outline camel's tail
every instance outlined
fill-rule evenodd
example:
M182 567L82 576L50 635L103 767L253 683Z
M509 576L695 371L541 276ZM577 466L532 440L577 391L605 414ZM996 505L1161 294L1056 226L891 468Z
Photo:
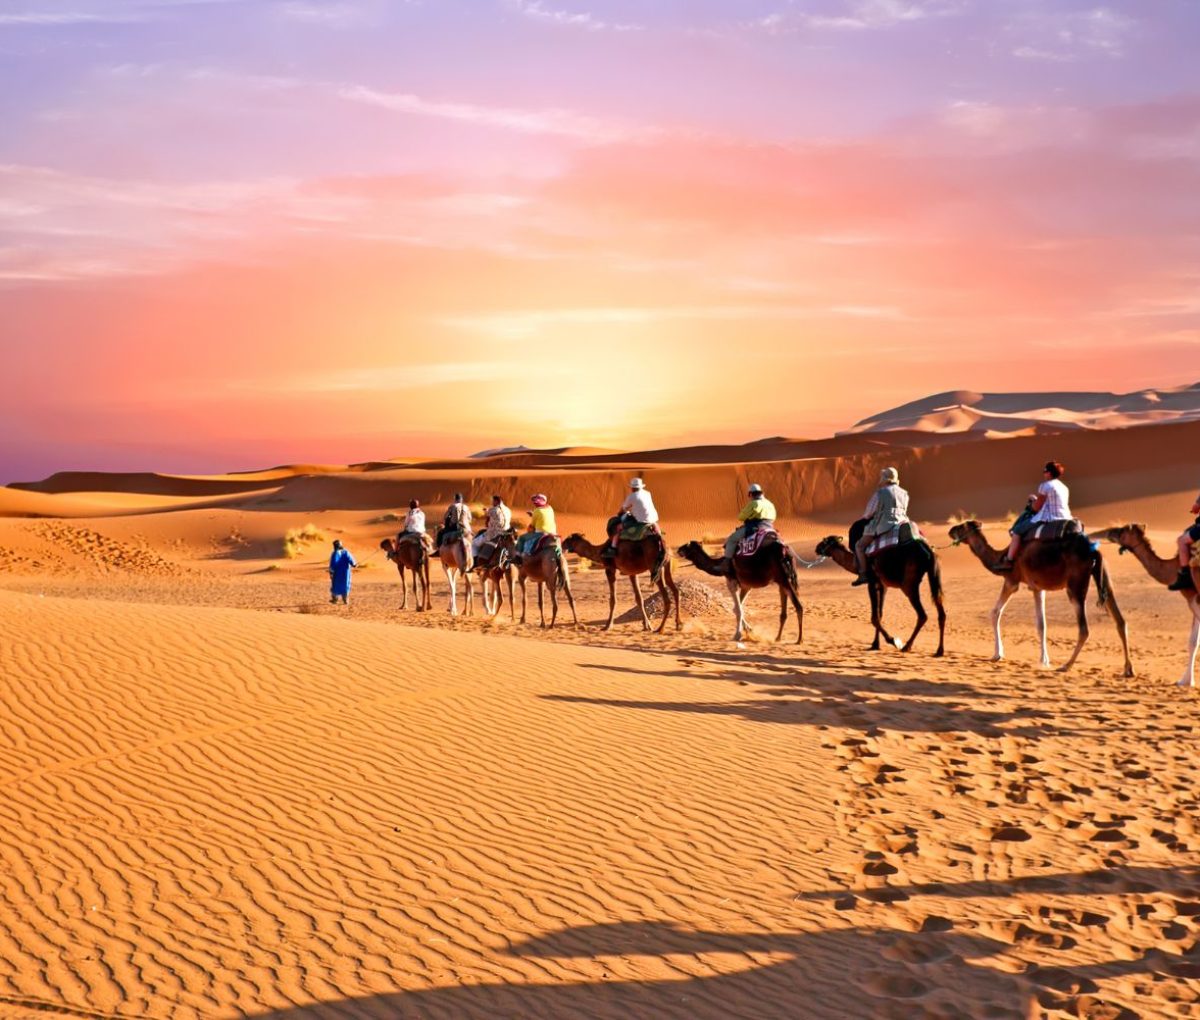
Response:
M790 547L781 542L782 567L786 578L795 591L799 591L799 585L794 556Z
M943 606L943 592L940 563L936 553L932 548L927 548L930 562L927 570L931 597L935 605Z
M557 590L561 591L565 589L568 583L567 566L565 557L560 545L556 550L557 558L557 573L556 584Z
M1110 591L1109 575L1101 553L1097 549L1093 557L1091 573L1097 589L1098 604L1101 608L1105 607L1109 599Z

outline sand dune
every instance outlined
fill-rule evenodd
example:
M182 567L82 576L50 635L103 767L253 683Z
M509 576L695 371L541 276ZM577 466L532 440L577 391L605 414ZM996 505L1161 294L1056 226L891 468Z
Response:
M1050 1016L1186 1016L1197 1004L1200 899L1192 758L1177 739L1194 725L1194 701L1153 681L1118 681L1113 639L1100 628L1080 674L1070 679L980 663L987 636L966 614L984 613L990 591L963 560L951 568L957 622L949 660L864 654L861 596L837 577L805 578L811 625L805 649L763 646L739 655L693 634L615 649L573 632L566 643L473 628L415 628L338 617L0 595L1 665L6 792L0 850L1 1011L144 1016L723 1017L839 1017L1027 1017L1036 1003ZM1033 643L1022 633L1011 642L1018 660Z
M1150 389L1127 394L1096 392L997 393L983 394L970 391L949 391L908 403L862 420L849 433L913 430L941 433L966 431L985 432L1000 435L1035 429L1058 432L1080 429L1111 429L1143 424L1200 420L1200 384L1169 389Z

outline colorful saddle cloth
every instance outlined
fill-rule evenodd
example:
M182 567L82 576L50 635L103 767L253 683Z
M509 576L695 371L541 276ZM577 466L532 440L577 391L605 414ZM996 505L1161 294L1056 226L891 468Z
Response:
M522 535L518 541L517 552L523 556L530 556L538 554L548 547L558 548L559 536L549 533L538 533L537 535L529 534Z
M657 524L648 524L631 521L621 528L619 540L640 541L650 535L659 535L659 530Z
M761 526L738 542L735 553L739 557L749 557L755 555L764 544L778 540L778 532L771 526Z
M910 521L899 525L876 537L866 548L866 555L871 556L897 546L916 541L925 541L916 523Z
M1071 519L1046 522L1034 525L1024 536L1025 541L1035 540L1052 541L1084 533L1082 522L1077 519Z

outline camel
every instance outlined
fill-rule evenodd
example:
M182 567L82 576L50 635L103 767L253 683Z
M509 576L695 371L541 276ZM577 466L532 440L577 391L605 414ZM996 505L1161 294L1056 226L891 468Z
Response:
M673 578L670 552L661 536L654 534L637 541L619 540L615 557L605 559L602 554L609 544L593 545L580 533L575 533L564 539L563 548L603 567L605 571L609 590L609 615L604 631L612 630L615 611L615 578L617 573L629 577L637 607L642 617L644 632L651 629L646 612L638 575L649 572L652 576L661 549L665 555L656 583L663 600L663 618L656 632L661 634L665 628L674 602L676 630L681 628L679 591Z
M880 636L889 644L900 647L902 652L909 652L928 618L921 600L920 588L923 577L928 577L930 592L937 614L939 630L939 643L933 657L944 657L945 614L939 562L935 551L923 542L908 542L885 550L870 559L868 563L871 621L875 631L870 650L880 650ZM916 613L916 626L903 647L884 629L882 621L885 597L888 588L897 588L903 591ZM838 535L827 536L816 547L817 555L829 558L849 572L857 574L857 564L852 548L863 531L863 521L851 528L849 548Z
M397 538L388 538L381 541L380 546L387 554L387 558L395 563L400 576L402 596L401 610L406 609L408 592L405 583L405 573L406 569L412 572L412 591L417 600L417 612L432 609L429 570L429 553L424 541L401 541Z
M503 567L488 564L477 560L474 567L481 579L485 612L489 616L496 616L504 604L503 593L500 584L503 579L507 584L510 609L510 619L515 619L514 581L513 583L514 565L506 556ZM503 550L510 558L515 549L515 533L510 529L499 536L495 544L498 551ZM492 592L496 598L494 608L492 602Z
M1088 537L1079 534L1052 541L1027 540L1023 542L1010 572L995 569L1005 555L1005 550L992 548L984 535L979 521L969 520L952 527L950 537L956 544L965 543L988 570L1003 578L1003 588L991 613L995 642L993 661L1003 661L1004 651L1001 633L1001 618L1006 605L1022 584L1026 585L1034 594L1036 627L1041 647L1041 666L1050 667L1046 636L1045 595L1047 591L1065 589L1077 616L1079 637L1069 660L1057 670L1066 673L1074 664L1089 634L1085 602L1090 580L1095 579L1100 604L1114 620L1124 650L1124 677L1134 677L1129 651L1126 623L1118 607L1101 554L1094 549Z
M797 644L802 643L803 627L803 607L798 596L798 582L793 554L789 546L777 539L765 541L751 557L733 556L731 565L729 558L714 559L704 549L701 543L692 541L679 548L678 554L704 572L725 579L735 605L736 623L733 641L740 642L749 626L745 617L744 600L748 591L773 585L778 585L780 597L780 622L775 642L781 639L786 622L789 598L794 607L798 622Z
M473 615L473 592L471 574L473 567L473 559L469 540L458 533L460 537L447 539L443 537L438 547L438 555L444 569L449 586L449 613L453 616L458 615L457 600L457 582L460 577L466 585L465 615Z
M1164 559L1156 554L1147 537L1145 524L1128 524L1107 529L1093 536L1118 544L1121 555L1130 551L1146 570L1149 575L1161 584L1168 585L1175 581L1178 571L1178 559L1174 556ZM1182 678L1178 682L1178 687L1195 687L1195 660L1200 641L1200 565L1194 559L1191 566L1194 588L1180 592L1193 615L1188 658Z
M526 621L527 596L526 583L530 579L537 584L539 613L543 629L547 626L544 618L543 587L548 588L552 607L552 614L549 628L554 627L558 611L558 600L557 593L560 588L565 592L573 616L574 626L578 627L578 620L566 562L555 542L547 542L539 551L524 555L516 565L518 579L522 595L522 612L520 621L523 625Z

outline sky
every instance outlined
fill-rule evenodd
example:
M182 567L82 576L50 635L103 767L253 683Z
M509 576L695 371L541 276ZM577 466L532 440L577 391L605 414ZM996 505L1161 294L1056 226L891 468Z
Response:
M0 0L0 345L7 387L0 409L0 482L69 469L216 471L280 464L455 455L503 445L645 447L831 434L876 411L942 390L1135 389L1196 383L1200 368L1200 2L1176 0L412 0Z

